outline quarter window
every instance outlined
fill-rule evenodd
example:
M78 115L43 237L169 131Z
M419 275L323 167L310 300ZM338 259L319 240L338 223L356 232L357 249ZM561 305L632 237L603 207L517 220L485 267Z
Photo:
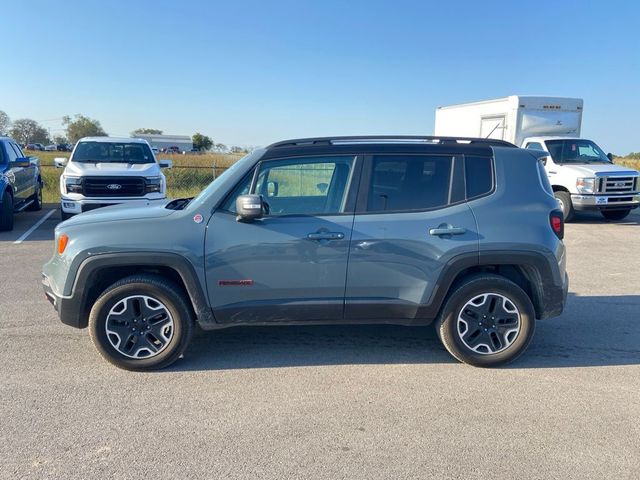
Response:
M372 212L422 210L446 206L449 202L453 158L448 156L400 155L373 156L371 180L368 187L367 206L367 211Z
M465 156L465 163L466 195L468 199L484 195L492 190L493 186L493 171L491 158L487 157L481 157Z

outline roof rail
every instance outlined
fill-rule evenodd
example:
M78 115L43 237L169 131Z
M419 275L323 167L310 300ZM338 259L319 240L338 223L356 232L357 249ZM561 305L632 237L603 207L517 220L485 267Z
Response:
M514 147L516 146L503 140L483 138L461 137L433 136L386 135L384 136L373 135L369 136L345 136L308 138L292 139L274 143L265 148L270 149L300 146L325 145L344 144L367 143L420 143L443 144L465 144Z

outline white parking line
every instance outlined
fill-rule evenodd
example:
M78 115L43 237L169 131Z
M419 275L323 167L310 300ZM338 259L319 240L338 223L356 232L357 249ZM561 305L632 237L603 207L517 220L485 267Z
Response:
M35 224L20 237L15 241L12 243L16 244L20 244L32 233L43 223L56 211L55 209L50 211Z

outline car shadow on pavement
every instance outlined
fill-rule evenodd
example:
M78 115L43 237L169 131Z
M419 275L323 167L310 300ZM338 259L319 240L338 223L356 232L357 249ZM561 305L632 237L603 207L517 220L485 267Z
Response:
M587 212L589 211L576 212L575 216L571 223L591 225L592 224L607 224L625 226L640 226L640 212L636 209L631 212L627 217L619 221L611 221L606 219L598 212Z
M388 325L348 325L344 326L303 326L237 327L211 332L201 332L194 339L183 360L169 369L190 371L362 364L412 364L455 363L440 343L433 327L407 327ZM578 296L570 293L565 311L561 317L537 322L534 339L522 357L506 367L511 369L585 367L640 364L640 296Z

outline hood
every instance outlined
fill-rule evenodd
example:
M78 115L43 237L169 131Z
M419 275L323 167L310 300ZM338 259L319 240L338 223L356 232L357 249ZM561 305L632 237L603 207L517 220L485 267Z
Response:
M71 161L66 166L64 172L64 176L144 176L148 177L153 176L161 176L159 164L155 163L140 164L120 163L81 163Z
M107 223L116 221L131 220L141 220L165 217L170 215L176 211L164 207L171 201L166 199L160 200L148 200L142 199L138 201L130 201L126 203L95 209L75 216L68 220L64 221L61 225L68 226L77 226L95 223Z
M563 164L562 167L569 167L580 176L588 177L598 173L601 176L606 176L614 174L625 175L637 174L637 171L623 166L612 164Z

